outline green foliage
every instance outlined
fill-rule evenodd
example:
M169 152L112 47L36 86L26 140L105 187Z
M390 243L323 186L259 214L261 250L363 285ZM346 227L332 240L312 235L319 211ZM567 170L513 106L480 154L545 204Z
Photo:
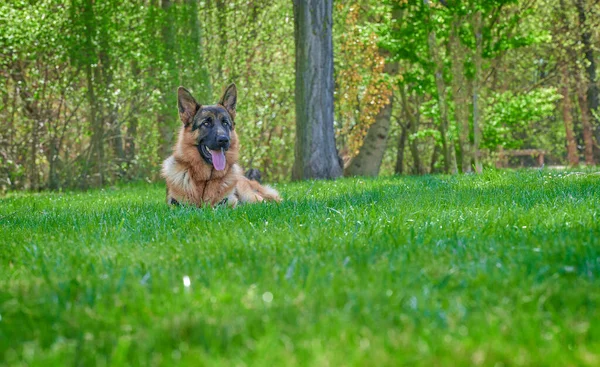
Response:
M230 82L236 82L240 91L238 126L243 147L240 163L261 169L268 180L287 179L293 159L294 120L293 95L293 24L291 3L258 1L248 5L246 1L206 3L181 1L141 4L134 1L127 2L78 0L63 2L49 1L34 3L19 1L0 4L0 18L4 20L0 35L2 54L1 93L0 116L8 125L0 134L0 188L51 188L75 186L83 187L129 179L157 180L160 164L170 149L180 125L176 111L175 92L178 85L187 86L202 103L211 104L216 102L223 88Z
M0 200L0 365L198 365L198 360L207 365L368 365L512 365L592 365L600 358L598 257L600 193L597 189L598 174L548 171L513 172L488 172L481 176L440 176L310 182L277 186L287 200L280 205L258 205L227 209L168 208L163 202L163 185L133 185L76 193L11 194Z
M549 148L537 145L540 141L536 138L539 126L543 126L542 122L554 117L556 102L561 98L556 89L549 87L536 89L526 93L516 95L511 91L493 94L487 101L486 118L486 123L484 127L484 141L487 148L495 150L498 145L510 149L515 149L525 147Z
M226 85L235 81L240 91L238 126L242 142L241 165L261 169L268 180L286 181L293 165L295 135L293 6L289 0L227 1L164 0L159 2L71 0L65 1L50 0L34 1L17 0L0 2L0 121L0 189L55 189L67 187L87 188L129 180L158 180L159 165L170 151L179 127L174 92L179 85L187 86L202 103L214 103ZM431 132L442 127L439 111L450 110L448 132L460 139L458 118L452 112L461 111L469 128L468 143L474 144L472 91L477 90L480 124L484 132L481 148L529 146L549 150L555 163L564 161L564 130L561 116L551 117L552 96L543 91L558 87L557 68L564 57L569 61L569 87L572 92L583 86L589 61L584 56L580 33L591 24L578 25L578 13L572 3L555 0L516 1L510 0L427 1L385 0L336 1L334 5L334 34L336 93L336 132L339 151L355 154L369 126L388 97L390 85L394 83L393 122L383 172L392 173L400 135L409 125L398 94L400 87L406 91L408 111L421 113L410 133L422 154L422 161L438 158L433 152L441 137L433 138ZM434 54L445 84L445 108L440 110ZM381 57L400 66L397 75L383 75ZM589 22L600 10L600 4L585 1ZM481 14L482 49L476 50L477 15ZM415 172L414 157L406 153L405 172ZM576 140L581 141L580 115L574 118ZM591 32L592 49L598 49L598 34ZM588 111L597 129L597 111ZM476 60L481 60L481 75L476 76ZM461 90L465 97L460 100L453 93Z

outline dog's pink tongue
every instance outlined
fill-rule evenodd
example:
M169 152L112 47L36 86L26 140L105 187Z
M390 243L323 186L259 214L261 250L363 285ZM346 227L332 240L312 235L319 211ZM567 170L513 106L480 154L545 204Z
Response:
M210 150L211 155L214 168L219 171L221 171L225 169L226 160L225 155L223 149L222 149L218 151L212 150Z

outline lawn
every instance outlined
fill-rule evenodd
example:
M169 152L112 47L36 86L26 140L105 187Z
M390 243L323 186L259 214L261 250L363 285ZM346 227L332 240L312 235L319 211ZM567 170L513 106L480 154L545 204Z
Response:
M214 209L170 208L164 204L164 184L139 184L85 192L10 194L0 200L0 364L13 366L234 365L278 366L411 365L600 365L600 175L591 171L585 173L533 170L465 176L397 177L279 184L285 203Z

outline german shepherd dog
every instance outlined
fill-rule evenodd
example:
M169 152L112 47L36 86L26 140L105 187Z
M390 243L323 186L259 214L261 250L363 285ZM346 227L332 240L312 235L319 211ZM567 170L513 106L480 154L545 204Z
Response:
M178 87L178 107L180 119L183 124L180 129L178 140L173 150L173 154L164 161L161 174L165 178L167 185L167 204L183 203L195 205L199 207L208 205L213 207L222 203L234 207L241 203L253 203L265 201L282 201L276 190L245 177L241 168L238 164L239 143L235 128L237 93L236 84L231 84L225 90L218 104L205 106L198 104L189 91L182 87Z

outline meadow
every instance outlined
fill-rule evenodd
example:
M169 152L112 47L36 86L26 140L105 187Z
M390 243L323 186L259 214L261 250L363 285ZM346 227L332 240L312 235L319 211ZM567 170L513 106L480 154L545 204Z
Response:
M140 183L84 192L10 193L0 199L0 364L8 366L83 366L316 365L320 366L401 365L587 365L600 365L600 174L593 171L528 170L524 171L490 171L483 175L365 178L281 184L276 186L285 198L284 203L213 209L165 206L164 185Z

